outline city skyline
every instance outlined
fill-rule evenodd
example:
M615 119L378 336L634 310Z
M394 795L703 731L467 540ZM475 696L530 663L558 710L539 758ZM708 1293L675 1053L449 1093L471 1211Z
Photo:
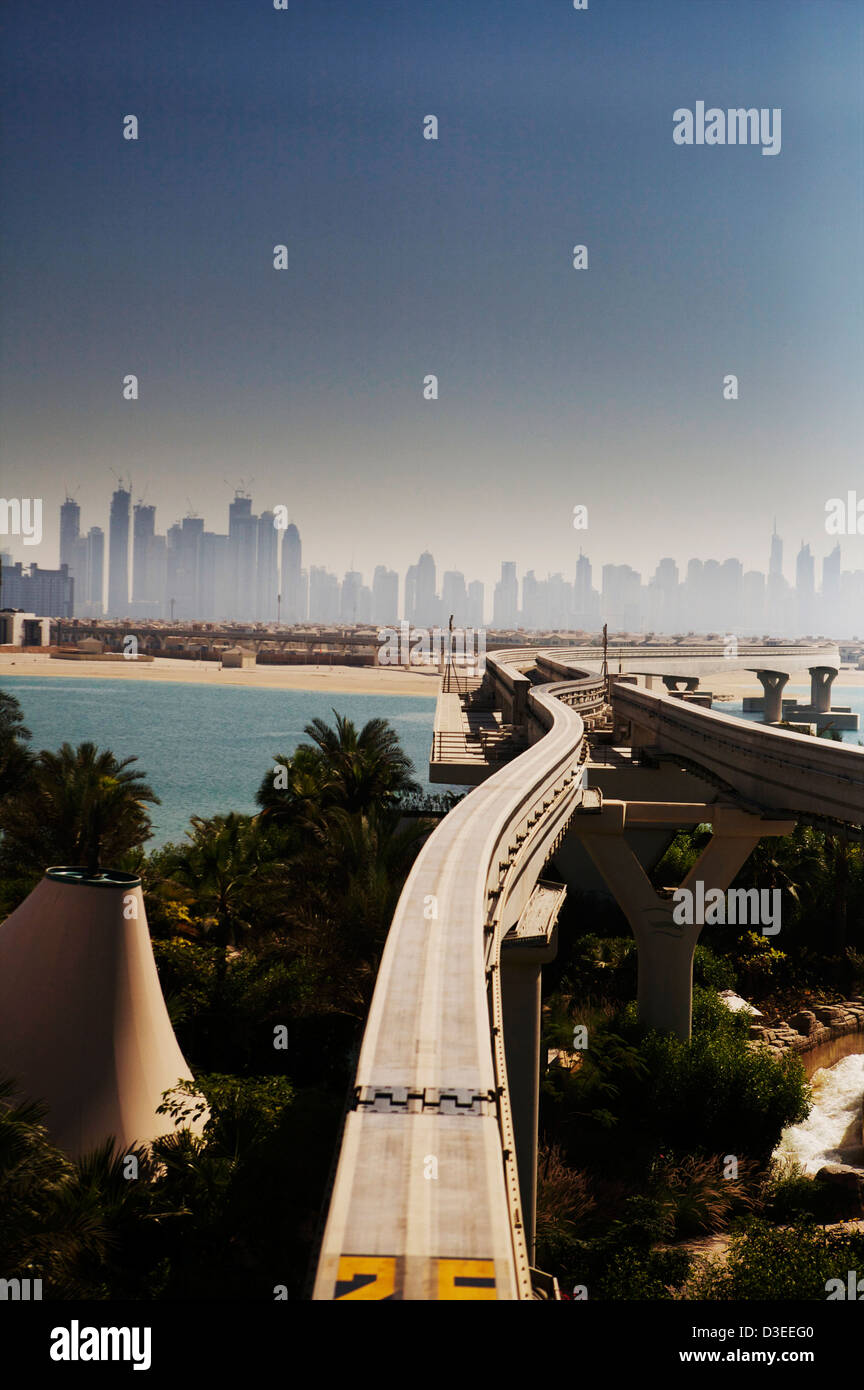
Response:
M161 534L157 528L157 503L133 502L132 488L119 479L108 506L108 527L86 526L79 503L67 496L60 509L60 567L52 570L30 561L30 576L3 551L3 604L46 616L272 623L389 624L405 619L419 626L445 626L452 616L457 627L537 630L597 630L605 621L614 630L671 633L716 630L754 634L857 636L856 615L864 609L864 570L843 569L843 549L836 535L828 555L817 557L806 540L790 559L775 525L769 541L767 570L745 569L739 558L689 558L685 567L666 555L645 576L632 565L593 561L582 548L570 574L520 570L515 561L501 560L498 579L490 587L457 569L443 569L428 549L403 574L379 561L370 576L352 567L339 574L316 562L303 567L303 541L285 508L254 513L252 495L238 489L228 507L227 532L205 531L203 519L192 511ZM855 497L849 497L847 510L854 516ZM791 583L783 570L795 572Z
M67 487L93 517L111 468L130 474L176 518L198 497L206 530L221 531L224 500L242 478L269 508L285 503L303 520L304 542L322 565L371 573L380 553L402 574L424 548L492 585L502 551L520 567L566 572L573 564L572 507L587 506L592 553L644 572L660 557L735 550L747 569L762 566L766 517L817 547L827 499L854 487L861 466L864 273L861 258L860 19L855 6L667 0L660 31L654 6L631 0L586 11L501 0L491 16L451 0L402 13L378 1L248 15L227 0L176 15L167 34L156 7L136 7L119 28L108 0L95 0L82 14L13 5L7 51L42 54L24 75L5 59L4 168L17 196L3 207L0 267L6 311L0 334L5 495L42 495L50 512ZM673 114L700 102L783 111L782 151L767 159L756 149L675 144ZM57 539L52 517L44 555L15 555L46 564ZM851 564L864 564L864 537L844 546ZM723 396L728 373L738 377L738 399ZM125 139L125 115L136 115L138 139ZM587 247L587 268L574 269L575 245ZM437 400L423 395L428 375L437 376Z

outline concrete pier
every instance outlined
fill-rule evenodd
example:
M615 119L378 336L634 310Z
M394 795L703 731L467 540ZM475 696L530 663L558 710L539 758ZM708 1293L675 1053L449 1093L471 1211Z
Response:
M785 672L765 669L757 669L755 673L763 687L764 695L764 723L778 723L782 718L782 692L789 679L789 674Z

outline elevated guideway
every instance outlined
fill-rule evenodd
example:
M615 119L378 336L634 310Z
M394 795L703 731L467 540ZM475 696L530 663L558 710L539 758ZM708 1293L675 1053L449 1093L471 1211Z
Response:
M358 1065L352 1107L347 1114L313 1295L317 1299L523 1299L532 1297L530 1218L521 1194L504 1038L501 956L506 937L513 930L515 951L531 947L559 904L562 894L540 890L545 902L534 897L539 877L582 798L580 765L587 753L583 720L567 699L599 708L604 697L602 681L581 677L563 685L526 692L526 703L542 737L512 762L492 774L444 818L417 858L399 901L382 958Z
M616 893L636 933L640 964L640 1009L649 1024L688 1035L693 952L699 929L672 928L670 904L656 895L625 836L628 826L645 835L707 820L715 835L691 873L725 889L762 835L787 834L800 813L864 823L864 750L736 720L692 703L691 695L644 688L647 676L688 677L689 648L663 655L667 672L624 672L646 660L641 647L609 654L625 679L603 680L596 648L538 649L490 653L482 691L468 692L436 724L436 732L469 736L468 713L497 714L494 732L511 742L503 765L480 746L463 778L475 787L441 822L416 859L398 904L381 962L341 1142L312 1297L320 1300L536 1298L540 1282L532 1268L537 1087L539 1083L539 968L554 948L554 925L565 887L542 880L545 865L576 835ZM612 800L582 782L589 751L586 727L603 721L614 743L626 746L612 769L618 778L644 775L647 790L657 758L676 761L680 788L673 801L653 800L654 791ZM837 649L815 644L778 654L778 648L740 648L737 668L777 670L784 659L792 671L833 664ZM437 760L438 780L455 781L452 748ZM693 662L731 669L715 648L692 655ZM708 779L688 795L687 768ZM518 959L521 984L508 985Z
M612 688L612 706L620 737L632 746L676 756L720 778L741 801L767 812L864 825L864 748L813 737L787 730L746 722L714 710L696 708L666 695L617 682Z

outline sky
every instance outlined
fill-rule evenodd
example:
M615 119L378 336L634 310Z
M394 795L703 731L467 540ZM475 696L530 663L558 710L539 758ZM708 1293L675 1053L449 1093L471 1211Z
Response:
M648 577L661 557L737 558L764 571L773 521L785 539L787 576L802 538L822 557L836 541L825 533L825 502L864 484L861 460L864 353L864 4L851 0L593 0L580 12L567 0L289 0L281 11L269 0L4 0L0 60L0 493L44 499L43 546L1 541L18 559L56 565L59 507L68 490L81 503L83 527L106 524L115 475L132 478L133 496L156 504L160 532L191 509L222 532L235 486L248 486L258 511L282 503L301 531L305 562L365 572L382 562L402 572L427 548L439 565L492 583L502 560L571 578L580 546L595 564L629 563ZM697 105L782 110L782 149L771 157L757 146L675 144L673 112ZM864 568L864 535L842 538L843 568ZM123 377L137 375L139 399L123 400ZM573 246L588 246L588 269L573 269ZM138 117L138 140L123 139L124 116ZM587 506L588 530L573 529L574 506ZM738 400L723 399L726 375L738 376ZM425 116L438 117L438 140L423 139ZM427 375L438 376L438 400L423 399ZM274 270L274 246L287 245L287 269Z

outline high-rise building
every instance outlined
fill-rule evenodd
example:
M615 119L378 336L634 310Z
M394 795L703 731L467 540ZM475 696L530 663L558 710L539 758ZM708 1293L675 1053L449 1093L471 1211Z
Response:
M348 571L345 575L341 586L339 618L342 623L353 624L363 620L358 617L358 603L360 591L362 587L362 574L355 571Z
M275 525L275 516L272 511L266 510L258 517L257 532L257 592L255 616L258 621L268 623L277 621L277 600L279 592L279 532Z
M431 628L440 623L441 613L441 605L437 595L435 562L432 554L427 551L422 553L417 564L410 568L406 577L406 619L415 626Z
M493 601L493 615L492 624L495 629L511 629L516 627L518 622L518 585L515 562L501 562L501 578L495 586Z
M339 583L337 577L329 572L323 567L312 566L309 572L309 617L311 621L322 623L334 623L338 621L339 607Z
M152 605L154 615L158 615L161 610L162 595L157 588L157 575L155 571L155 506L139 503L133 507L133 542L132 595L135 605Z
M45 569L34 563L27 568L20 562L10 563L5 559L2 568L2 607L18 609L36 616L70 618L74 616L74 580L65 564L56 570Z
M485 587L481 581L473 581L468 584L467 626L479 630L484 627L485 617Z
M75 597L76 607L80 613L87 598L87 539L80 534L80 507L75 500L67 496L60 509L60 564L66 566L70 575L75 581Z
M71 571L75 558L80 536L80 507L75 500L67 496L60 509L60 565L66 564Z
M611 631L635 632L639 630L641 619L641 605L640 601L641 575L628 565L617 565L607 564L602 567L602 586L603 616Z
M535 573L533 569L526 572L522 582L522 597L521 620L522 626L527 630L542 630L548 626L547 621L546 586L536 579Z
M574 583L573 624L578 629L587 630L596 625L597 616L596 601L597 597L592 586L592 567L590 561L581 551L576 566L576 571Z
M199 617L201 613L201 598L199 590L199 559L204 523L202 518L188 515L170 528L167 537L167 583L170 599L174 601L173 619L185 621Z
M841 601L841 551L839 541L823 561L822 576L822 596L823 628L826 635L838 637L844 635Z
M198 612L196 616L205 621L224 619L227 615L230 600L229 553L229 540L226 535L202 531L199 542L198 557Z
M302 543L297 526L292 523L285 528L282 540L281 563L281 589L282 599L281 610L282 622L291 625L305 622L307 614L306 582L303 577L302 562Z
M769 570L766 589L766 609L765 616L767 628L777 635L790 635L794 623L791 616L792 598L786 581L783 575L783 542L776 532L776 521L770 547Z
M441 627L448 625L452 615L454 627L463 629L467 624L467 617L468 599L464 575L457 571L446 571L443 576L442 582L441 609Z
M796 593L798 608L796 628L799 635L813 635L818 624L815 601L815 559L811 552L809 544L805 544L802 539L801 547L796 558Z
M83 604L76 604L79 612L91 617L102 617L104 610L104 560L105 538L103 529L95 525L89 529L86 540L86 595Z
M385 566L380 565L375 568L372 588L373 598L372 621L380 625L394 625L398 620L399 615L398 594L398 574Z
M121 619L129 614L129 571L131 492L123 487L121 483L112 495L109 526L108 616Z
M765 575L759 571L746 571L742 578L742 596L743 616L741 626L741 634L757 640L765 631L765 613L766 591Z
M257 554L258 518L252 514L252 498L238 490L229 506L229 553L233 584L233 601L230 616L240 620L251 620L255 609L257 593Z

